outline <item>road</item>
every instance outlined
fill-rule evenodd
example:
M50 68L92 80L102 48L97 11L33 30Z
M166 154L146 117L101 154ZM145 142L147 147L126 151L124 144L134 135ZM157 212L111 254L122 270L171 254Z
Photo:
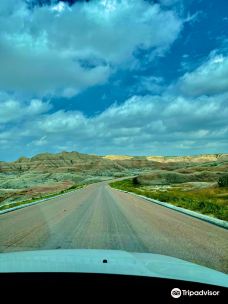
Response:
M24 250L71 248L112 249L125 250L135 252L146 252L157 253L177 257L228 273L228 231L214 225L150 202L138 197L112 189L106 182L101 182L54 199L35 205L0 215L0 252L6 252Z

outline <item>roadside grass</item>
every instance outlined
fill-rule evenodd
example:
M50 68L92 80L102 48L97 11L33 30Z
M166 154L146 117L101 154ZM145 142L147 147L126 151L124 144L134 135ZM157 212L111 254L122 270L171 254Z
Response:
M134 184L133 179L126 179L124 180L110 183L110 186L114 188L146 196L146 197L169 203L179 207L185 208L191 210L210 216L223 220L228 221L228 202L227 198L228 188L210 187L212 188L194 189L188 190L184 189L180 185L162 190L149 189L145 186Z
M30 204L35 202L38 201L45 199L51 198L65 193L70 192L74 190L79 189L85 186L84 184L76 184L72 186L71 187L64 190L58 192L52 193L51 194L32 198L27 200L15 202L10 203L0 206L0 211L6 210L12 208L27 204Z

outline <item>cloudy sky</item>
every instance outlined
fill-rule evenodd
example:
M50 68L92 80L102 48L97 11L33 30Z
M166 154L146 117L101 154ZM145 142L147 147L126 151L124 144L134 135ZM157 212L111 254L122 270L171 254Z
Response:
M228 152L228 27L227 0L98 0L82 1L70 0L66 1L48 0L0 0L0 160L13 160L21 156L31 156L38 153L45 152L76 151L101 155L110 154L151 155L189 155L205 153L221 153Z

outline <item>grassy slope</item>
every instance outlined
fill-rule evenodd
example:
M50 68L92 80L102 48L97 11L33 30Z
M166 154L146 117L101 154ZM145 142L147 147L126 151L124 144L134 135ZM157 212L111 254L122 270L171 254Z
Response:
M156 190L149 190L144 187L140 185L135 185L131 179L128 179L111 183L110 184L111 187L127 191L146 196L150 198L159 200L165 202L170 203L176 206L185 208L224 220L228 221L228 199L227 195L228 189L226 188L219 188L215 187L208 189L197 189L186 191L180 189L182 188L174 188L166 189L166 191Z

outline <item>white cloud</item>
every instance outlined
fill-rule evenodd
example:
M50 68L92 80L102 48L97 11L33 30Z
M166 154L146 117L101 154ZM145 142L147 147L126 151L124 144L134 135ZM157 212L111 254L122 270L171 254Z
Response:
M44 131L44 132L48 134L57 133L57 134L69 132L74 132L78 129L79 129L81 133L81 128L85 127L86 123L86 119L83 115L82 113L74 111L70 112L59 111L52 114L46 116L40 120L38 124L38 128Z
M43 113L48 111L51 107L49 103L45 103L40 100L33 99L28 103L21 103L20 101L13 99L8 99L4 101L0 101L0 124L10 123L14 122L18 122L25 118L30 119Z
M182 93L186 94L190 96L209 95L219 94L223 93L228 92L228 56L218 55L213 52L212 53L209 59L201 65L195 70L191 72L186 73L178 82L178 86Z
M48 106L44 112L34 116L28 120L21 112L20 124L15 123L9 128L1 133L0 140L5 141L2 145L2 151L6 147L23 147L23 153L33 154L44 151L60 152L64 146L64 150L76 150L87 153L112 154L118 153L141 154L181 154L205 153L216 153L227 150L228 146L227 142L228 130L227 121L228 113L227 94L210 97L189 98L164 94L163 96L133 96L121 105L114 105L94 117L87 117L77 111L60 111L49 113ZM23 110L28 113L33 103L29 103Z
M23 0L17 0L15 5L8 5L8 0L1 0L0 9L0 42L1 46L0 55L0 90L14 90L42 95L53 94L60 96L71 96L88 87L105 82L114 68L134 57L136 49L167 49L177 37L181 29L182 21L171 11L163 10L157 5L152 5L142 0L135 1L131 0L93 1L87 3L77 2L69 8L66 4L61 3L51 6L36 7L32 12L28 10Z
M59 2L56 4L52 6L51 5L51 10L56 11L60 13L64 11L65 10L67 5L63 2L59 1L61 2Z

